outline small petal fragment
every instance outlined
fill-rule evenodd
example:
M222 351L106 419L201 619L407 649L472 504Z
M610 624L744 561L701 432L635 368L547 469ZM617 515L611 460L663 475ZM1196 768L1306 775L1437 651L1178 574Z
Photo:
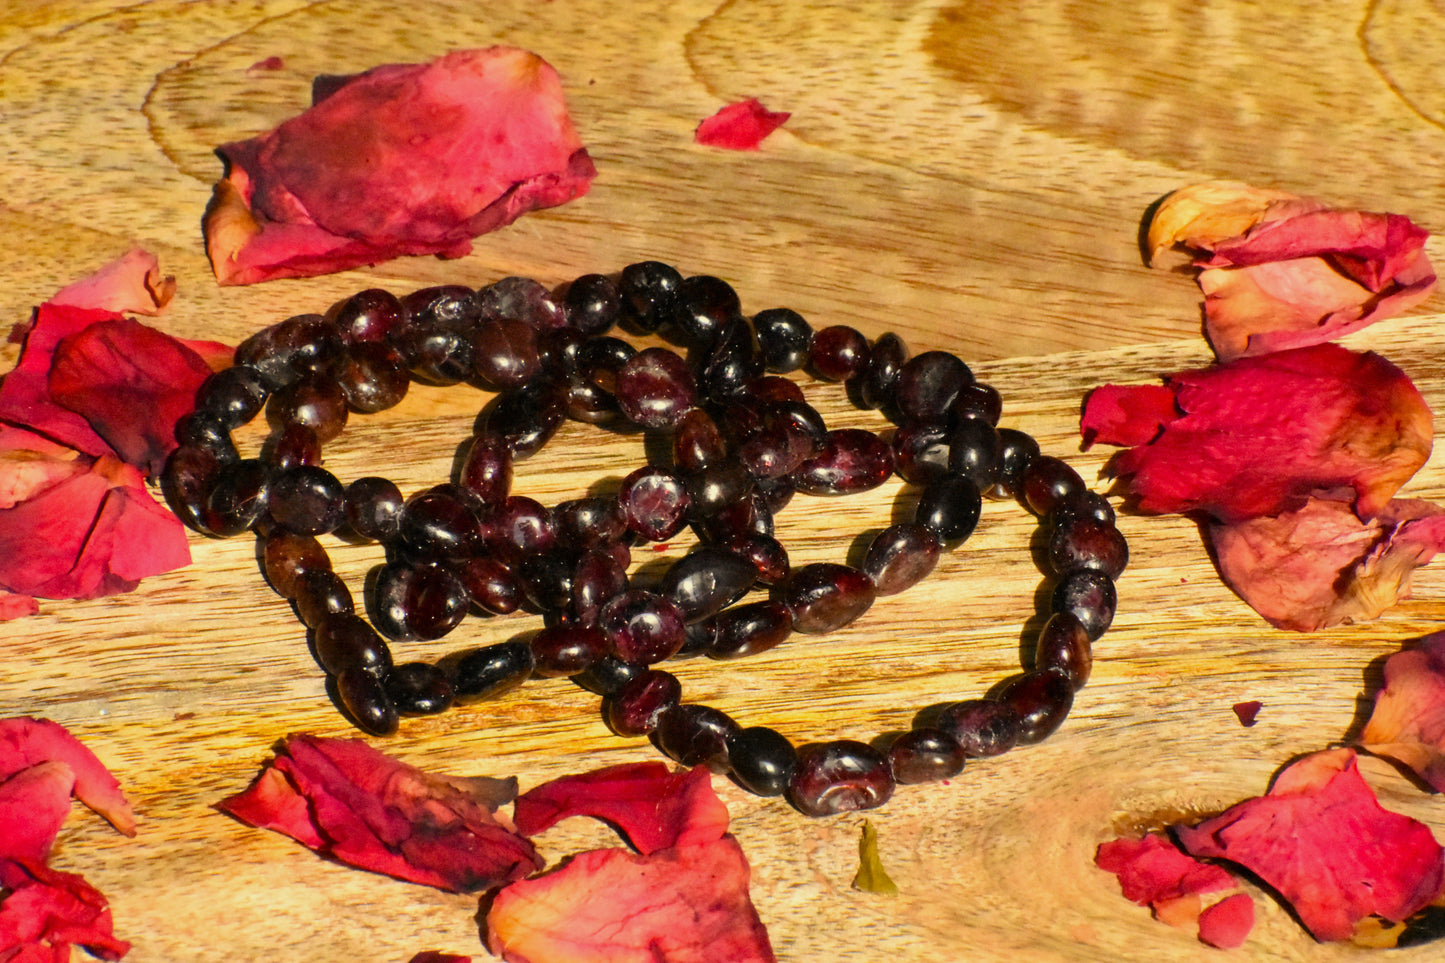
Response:
M1445 547L1445 507L1418 500L1394 499L1369 521L1363 522L1342 502L1311 498L1301 510L1227 524L1210 525L1207 532L1223 581L1267 621L1278 628L1304 632L1373 619L1408 595L1411 574Z
M515 781L449 777L425 772L377 751L361 741L295 735L284 741L277 755L248 790L218 803L218 808L251 825L278 831L346 864L455 892L469 892L501 886L543 866L532 845L494 811L515 795Z
M1353 750L1337 749L1312 754L1281 771L1267 795L1243 802L1195 827L1176 827L1176 835L1184 849L1198 858L1225 858L1250 870L1281 895L1312 934L1321 941L1349 940L1358 921L1373 914L1395 921L1406 918L1437 898L1445 882L1445 855L1425 824L1383 809L1359 773Z
M1234 704L1232 708L1241 726L1248 728L1256 724L1258 715L1263 705L1261 701L1253 700Z
M1362 748L1406 765L1437 791L1445 792L1445 632L1437 632L1420 639L1419 643L1389 657L1384 664L1384 687L1376 697L1371 716L1357 742Z
M645 854L670 846L714 840L726 833L728 811L711 787L709 770L702 766L673 774L663 763L641 763L612 766L584 774L559 778L528 791L517 799L513 815L519 832L533 837L566 817L582 815L603 819L618 828L638 851Z
M1181 415L1165 422L1152 440L1138 445L1139 425L1150 423L1166 410L1155 385L1137 389L1138 405L1131 403L1129 388L1089 395L1082 418L1086 438L1113 444L1136 444L1112 458L1108 473L1125 480L1139 510L1150 514L1200 512L1225 523L1301 509L1313 494L1350 502L1361 519L1373 517L1428 458L1433 436L1433 417L1422 396L1402 371L1378 354L1353 352L1333 344L1321 344L1170 375L1165 380ZM1113 414L1114 407L1131 414Z
M1255 919L1255 908L1253 899L1248 893L1237 893L1220 900L1202 911L1198 921L1200 940L1208 945L1223 949L1233 949L1243 945L1253 927Z
M707 146L736 150L758 150L761 141L787 121L791 115L786 112L773 112L766 109L760 101L755 98L725 106L712 116L702 121L695 130L695 143Z
M727 835L703 844L686 844L641 856L619 848L587 851L570 858L558 871L510 885L497 895L486 917L488 949L510 963L715 963L766 963L775 959L767 934L748 895L749 867L737 840Z
M585 194L597 172L571 124L557 72L541 58L522 49L500 47L455 51L427 64L394 64L317 84L314 106L264 135L219 147L227 174L217 185L204 224L211 266L221 284L248 284L275 278L321 275L408 255L463 256L471 250L471 238L504 226L528 211L559 205Z
M1429 234L1401 215L1330 209L1314 200L1232 184L1214 182L1178 191L1161 204L1149 226L1150 246L1156 256L1177 243L1198 255L1198 282L1205 295L1206 335L1221 361L1325 342L1404 311L1428 297L1437 280L1423 247Z

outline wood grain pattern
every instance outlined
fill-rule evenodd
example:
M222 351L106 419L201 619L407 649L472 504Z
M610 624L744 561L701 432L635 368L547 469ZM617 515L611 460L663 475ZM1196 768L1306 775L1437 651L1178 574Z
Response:
M1367 3L949 2L510 3L95 0L0 12L0 232L0 318L18 322L51 292L140 242L180 281L166 330L227 341L365 286L411 287L524 273L551 282L653 256L734 280L748 308L789 304L812 319L962 352L1007 398L1006 418L1094 478L1109 452L1078 452L1075 417L1084 392L1103 381L1138 382L1207 362L1193 283L1140 265L1138 219L1160 193L1205 177L1239 177L1445 226L1437 4L1397 0ZM851 891L861 816L812 821L719 783L755 872L753 895L783 961L1206 960L1217 955L1126 902L1091 859L1099 841L1257 795L1287 759L1346 737L1383 658L1445 616L1442 569L1420 571L1414 598L1374 623L1302 636L1270 630L1219 583L1192 525L1179 519L1123 518L1135 560L1120 583L1120 614L1066 728L1046 744L973 766L948 786L906 788L872 817L898 897ZM250 542L193 540L194 564L116 599L44 604L41 616L0 626L0 715L43 714L73 727L118 773L140 814L140 836L124 840L76 809L55 860L106 891L137 963L207 959L400 961L429 946L478 954L474 901L329 865L280 837L241 827L209 807L247 784L277 738L293 730L345 736L290 612L259 580ZM588 197L481 239L467 259L406 259L333 277L222 290L211 281L198 229L222 143L268 128L304 106L311 77L503 41L536 50L562 72L575 119L602 172ZM803 739L898 729L923 705L979 693L1015 668L1040 577L1024 550L1034 526L1015 506L989 505L977 536L916 590L881 602L855 627L733 664L681 663L688 696ZM518 774L525 786L588 766L652 758L651 748L611 737L597 720L595 699L563 682L538 682L501 702L407 723L384 747L415 764L462 773ZM482 397L460 389L415 391L400 408L356 426L326 452L342 478L380 470L410 489L442 479ZM549 502L630 470L643 457L640 440L569 425L560 440L519 469L517 487ZM898 509L899 487L840 501L800 499L779 520L795 561L842 559ZM1445 403L1445 329L1429 307L1351 338L1401 364L1435 406ZM730 154L692 146L692 127L724 102L753 95L794 117L756 153ZM1353 959L1350 949L1318 946L1265 898L1251 959ZM1379 761L1363 763L1384 804L1445 831L1440 805ZM452 639L409 647L419 658L534 628L521 617L464 626ZM543 839L548 858L612 841L603 828L565 824ZM878 426L825 386L807 386L832 423ZM354 581L375 561L373 549L337 546L336 567ZM1445 496L1439 454L1406 488L1411 496ZM1255 728L1241 728L1229 707L1249 698L1265 703ZM247 71L274 54L282 70ZM1430 959L1429 947L1391 958Z

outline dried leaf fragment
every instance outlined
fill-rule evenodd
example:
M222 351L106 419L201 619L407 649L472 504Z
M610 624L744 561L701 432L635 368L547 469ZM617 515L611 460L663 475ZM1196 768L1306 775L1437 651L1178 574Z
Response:
M878 846L878 837L876 827L870 819L865 819L862 825L859 846L859 867L852 882L853 887L866 892L895 895L899 892L897 884L891 879L882 862Z

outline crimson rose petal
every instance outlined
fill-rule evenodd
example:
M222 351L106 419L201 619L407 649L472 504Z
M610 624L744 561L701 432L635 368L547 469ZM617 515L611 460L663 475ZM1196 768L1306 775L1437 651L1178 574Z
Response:
M56 403L50 398L48 375L56 348L62 340L96 322L115 319L116 315L104 309L45 304L37 308L32 323L18 333L23 345L16 367L0 380L0 419L29 429L53 441L91 455L112 454L112 449L83 416ZM12 341L17 338L17 332L12 332Z
M1253 899L1248 893L1237 893L1220 900L1202 911L1198 921L1200 940L1207 944L1222 949L1232 949L1243 945L1255 922L1255 908Z
M786 122L791 115L786 112L773 112L766 109L760 101L755 98L725 106L712 116L702 121L695 130L695 141L701 145L737 150L757 150L762 140Z
M154 477L162 470L167 456L178 445L173 435L177 421L194 408L196 391L212 372L201 356L175 338L130 319L99 320L57 343L47 380L50 398L57 404L80 415L120 458Z
M1445 855L1427 826L1411 818L1384 810L1360 775L1352 749L1334 749L1306 756L1281 772L1266 795L1246 801L1194 827L1176 827L1176 835L1184 849L1198 858L1225 858L1248 869L1281 895L1312 934L1322 941L1348 940L1357 922L1374 914L1392 921L1401 921L1433 901L1445 885Z
M728 810L711 788L710 775L705 766L674 774L661 762L616 765L584 774L559 778L528 791L517 799L514 811L518 831L532 837L568 816L585 815L602 819L616 826L640 853L649 853L672 845L716 839L725 833L728 822Z
M521 49L501 47L455 51L427 64L387 64L353 77L317 84L318 98L311 108L259 137L223 145L217 152L227 164L204 220L208 253L221 284L247 284L277 278L325 274L407 255L463 256L471 250L471 238L507 225L527 211L559 205L586 193L597 171L571 124L557 72L540 57Z
M1419 392L1399 368L1377 354L1353 352L1333 344L1321 344L1179 373L1165 379L1180 414L1162 423L1156 438L1116 454L1107 471L1126 482L1141 511L1148 513L1200 512L1226 523L1300 509L1313 494L1351 502L1360 518L1373 517L1428 458L1433 436L1431 412ZM1081 421L1087 439L1122 445L1137 442L1140 428L1165 411L1156 386L1137 388L1138 412L1126 418L1100 410L1099 405L1130 410L1130 389L1090 394Z
M496 895L486 917L487 944L491 951L510 963L629 963L646 960L665 960L669 963L766 963L775 959L768 937L748 894L749 866L735 838L726 835L705 843L680 845L644 855L617 848L587 851L573 857L552 873L511 884Z
M48 761L25 768L0 781L0 860L24 859L39 863L48 860L55 839L70 810L70 801L75 782L75 774L64 762Z
M130 944L114 937L112 917L105 897L80 876L51 869L38 862L0 860L0 888L11 890L0 902L0 959L68 960L70 945L84 946L95 957L110 961L118 960L128 952Z
M1130 901L1156 909L1161 905L1183 898L1229 889L1235 886L1234 878L1221 867L1194 859L1161 833L1149 833L1139 839L1121 838L1099 845L1094 861L1098 867L1117 876L1122 893Z
M530 842L515 832L494 810L515 796L515 781L452 777L425 772L377 751L361 741L295 735L284 741L277 755L248 790L218 803L218 808L254 826L276 830L346 864L451 891L466 892L501 886L543 866Z
M1384 687L1376 697L1370 718L1357 741L1363 748L1406 765L1436 790L1445 792L1445 631L1424 636L1417 645L1390 656L1384 664Z

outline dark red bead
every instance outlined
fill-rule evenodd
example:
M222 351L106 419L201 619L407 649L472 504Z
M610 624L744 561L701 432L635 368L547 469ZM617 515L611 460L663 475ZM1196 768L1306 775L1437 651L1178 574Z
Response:
M815 495L841 495L870 490L883 484L893 473L893 456L890 446L875 434L864 429L845 428L829 431L821 452L803 462L790 476L799 491Z
M926 577L936 566L941 554L941 543L937 534L926 526L914 523L899 523L883 530L870 542L861 565L862 571L872 579L878 596L888 596L901 593Z
M902 784L916 784L952 778L963 770L965 763L964 750L952 736L940 729L929 727L913 729L897 738L889 747L888 760L896 782Z
M658 717L667 709L679 704L682 686L675 676L661 670L647 669L632 677L603 700L603 717L611 730L621 736L647 735L656 728Z
M543 677L560 677L574 675L584 671L607 653L609 646L608 637L597 627L578 625L557 625L542 629L531 640L534 662L534 674Z
M1011 706L1020 718L1018 745L1029 745L1043 741L1062 724L1073 704L1074 688L1069 678L1062 673L1050 670L1032 670L1010 678L998 691L996 697L999 702Z
M1041 630L1035 646L1033 665L1036 669L1057 671L1066 676L1076 691L1084 687L1090 675L1092 666L1092 649L1088 631L1074 614L1067 612L1056 612L1050 617Z
M870 608L876 597L876 588L870 578L858 569L838 563L813 563L795 569L781 596L793 614L793 626L796 631L808 634L829 633L850 624Z
M876 808L890 799L896 786L887 758L877 750L867 744L850 740L837 740L805 747L799 751L797 764L788 788L789 801L806 816L819 817L845 812Z
M1016 709L1011 705L997 699L969 699L949 706L939 714L934 726L953 738L961 747L966 758L990 757L1000 755L1012 749L1019 741L1022 722Z
M729 739L741 729L733 719L721 711L705 705L679 704L663 711L659 716L651 738L662 752L680 765L688 767L704 765L714 772L723 773L729 770Z

